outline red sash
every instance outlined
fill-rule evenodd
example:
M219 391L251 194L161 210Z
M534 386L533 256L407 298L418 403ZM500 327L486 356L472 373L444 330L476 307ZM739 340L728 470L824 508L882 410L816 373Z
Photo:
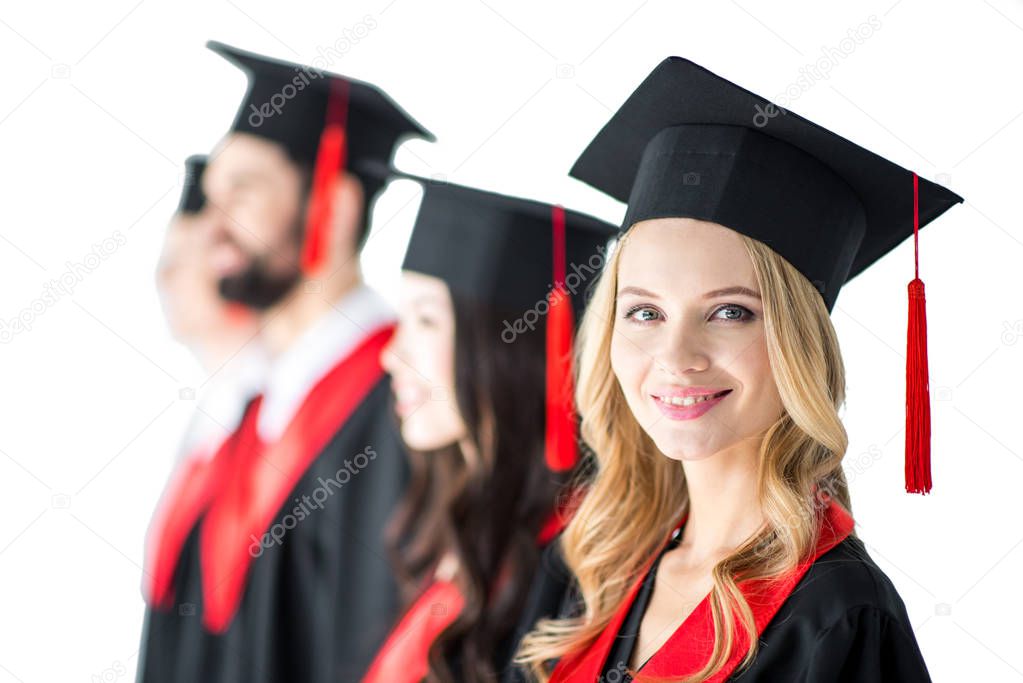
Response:
M269 444L260 443L253 419L251 433L240 435L249 444L239 444L232 458L223 458L214 476L218 481L217 494L200 525L200 557L204 601L203 622L208 630L218 633L227 629L241 601L250 565L265 550L264 535L302 476L383 375L379 359L380 352L394 332L394 324L388 324L371 333L346 357L332 368L310 391L279 440Z
M173 473L152 520L146 542L146 556L143 580L143 594L149 605L159 609L168 609L173 603L173 578L182 548L191 530L210 500L213 491L211 474L214 462L226 456L234 446L237 436L237 431L225 439L211 458L200 454L189 454Z
M464 606L464 597L454 583L440 580L433 582L412 605L398 623L377 655L362 683L419 683L427 676L429 669L428 657L430 648L438 636L456 620Z
M454 622L464 607L464 597L454 583L446 581L434 581L410 607L395 627L377 655L362 683L419 683L429 672L429 650L438 637ZM537 536L537 544L542 547L552 540L569 522L584 494L583 489L576 489L558 503L545 522ZM502 572L495 581L494 592L498 591L509 578Z
M834 500L829 500L822 522L820 537L813 556L783 578L770 582L763 580L742 582L738 586L748 602L754 615L757 633L761 634L802 577L816 559L846 538L853 529L854 521ZM713 625L708 594L657 652L644 665L641 672L649 676L683 676L696 672L710 659L714 640ZM608 625L591 647L584 651L561 659L553 672L550 683L587 683L599 680L611 647L647 573L653 563L652 559ZM709 681L718 682L725 680L740 663L748 648L749 641L743 629L738 624L735 630L736 645L725 667Z

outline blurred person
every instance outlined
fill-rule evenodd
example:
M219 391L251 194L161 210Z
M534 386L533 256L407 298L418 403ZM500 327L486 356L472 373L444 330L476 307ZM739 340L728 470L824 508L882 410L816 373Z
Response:
M247 403L258 392L264 365L258 334L258 317L243 305L224 300L218 291L219 280L210 263L210 231L204 221L205 197L200 186L207 157L195 154L186 160L183 190L179 204L168 225L156 274L156 282L165 319L174 338L189 348L209 376L193 397L197 402L194 414L179 445L171 475L155 511L147 534L143 591L148 602L156 599L157 586L167 580L155 578L173 567L188 532L179 522L182 517L176 510L195 508L206 493L210 461L237 426Z
M230 130L215 148L202 179L213 242L210 253L222 296L261 313L262 339L270 359L262 392L250 402L241 424L214 460L210 499L198 511L161 602L151 605L139 669L138 681L297 682L358 681L398 612L398 587L387 558L383 530L409 475L405 452L388 410L389 383L379 363L379 352L394 331L394 311L362 281L358 256L369 231L370 208L386 179L361 170L367 161L388 162L400 141L407 136L432 137L374 85L211 42L208 46L247 74L249 86Z
M224 299L219 292L219 280L210 262L212 230L203 222L205 201L200 182L208 159L205 155L194 155L185 160L185 182L180 203L168 226L156 273L157 287L164 316L173 338L188 347L209 377L196 391L198 404L195 417L186 433L179 456L198 452L208 458L237 425L246 403L258 390L265 367L265 353L259 338L260 322L255 312L241 304Z
M414 474L409 493L389 533L405 588L406 611L377 655L364 683L414 683L421 681L495 682L507 663L541 550L560 529L572 508L571 478L578 460L574 410L571 404L571 336L576 316L583 310L587 288L599 272L614 225L549 204L408 176L423 184L423 198L404 260L398 331L382 352L382 363L391 376L396 410L403 440L410 449Z

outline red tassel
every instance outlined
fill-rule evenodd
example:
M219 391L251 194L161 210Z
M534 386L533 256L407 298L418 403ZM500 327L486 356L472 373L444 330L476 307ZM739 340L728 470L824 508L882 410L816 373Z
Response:
M347 114L348 81L333 79L329 90L325 124L320 140L313 175L306 220L306 228L301 259L301 269L306 276L314 276L326 261L329 255L333 208L333 196L331 185L337 175L344 167L346 159L346 140L345 129Z
M919 278L918 238L919 222L918 177L914 172L913 177L914 205L914 229L915 277L908 285L909 304L908 317L906 382L906 422L905 483L907 492L927 494L931 490L930 441L930 411L925 296L924 282Z
M577 426L573 404L573 382L571 368L573 317L571 299L565 288L566 267L565 216L563 207L555 205L552 209L553 235L553 288L549 295L549 306L546 330L546 413L545 458L549 469L556 472L565 471L573 468L578 458L577 437Z

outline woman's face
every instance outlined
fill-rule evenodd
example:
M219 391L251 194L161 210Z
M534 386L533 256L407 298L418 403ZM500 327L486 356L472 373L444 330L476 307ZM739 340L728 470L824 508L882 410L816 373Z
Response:
M633 415L664 455L679 460L704 459L750 438L756 438L782 414L783 408L768 360L762 307L751 260L738 233L718 224L693 219L669 218L638 222L626 236L620 256L610 363Z
M442 279L408 271L402 273L402 293L398 308L398 326L395 334L382 352L381 361L386 371L391 375L397 415L401 423L401 433L406 445L417 450L431 450L454 444L468 433L458 409L455 393L455 323L450 291Z

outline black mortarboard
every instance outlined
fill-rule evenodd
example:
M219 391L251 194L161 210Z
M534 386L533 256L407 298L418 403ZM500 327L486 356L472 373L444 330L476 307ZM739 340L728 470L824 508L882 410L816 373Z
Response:
M191 214L199 212L205 204L205 196L202 190L201 179L207 163L207 155L192 155L185 160L185 172L182 192L176 213Z
M623 228L645 219L660 217L690 217L719 223L769 245L819 288L830 312L842 285L913 234L913 173L792 112L787 111L686 59L671 57L662 62L635 91L585 149L569 174L628 204ZM919 179L919 227L925 226L963 198L939 185Z
M237 66L247 75L249 86L231 127L232 131L254 134L281 143L296 162L312 166L316 161L324 126L327 122L328 102L332 88L342 82L347 88L348 167L358 171L360 162L367 160L388 163L394 150L405 136L418 136L432 141L435 137L412 118L386 94L374 85L312 67L275 59L243 50L215 41L208 41L207 47Z
M642 220L663 217L689 217L718 223L767 244L816 286L830 312L842 286L911 235L962 200L960 196L892 162L685 59L670 56L649 75L594 138L571 169L571 175L628 204L623 229ZM927 388L926 327L923 282L916 276L909 286L910 301L907 376L906 490L923 493L930 490L929 438L930 422Z
M577 427L572 401L571 350L575 315L584 309L586 292L599 275L606 260L607 243L617 232L616 225L555 205L398 173L398 176L419 181L423 187L423 197L403 263L403 269L439 277L454 291L472 300L491 304L520 316L501 335L506 342L520 332L516 324L533 325L530 315L546 316L547 367L546 372L546 462L553 471L569 470L577 462Z
M422 182L423 196L402 268L442 278L453 290L474 300L492 303L511 310L523 311L543 302L554 285L552 227L554 205L445 182L398 174ZM576 275L567 287L577 311L582 311L584 290L595 280L605 257L604 246L617 232L617 226L579 212L564 210L566 278L575 268ZM576 278L584 279L577 288L572 286Z
M230 130L257 135L281 144L295 162L310 167L313 174L302 263L306 273L317 270L324 261L330 212L330 193L323 191L341 169L347 168L362 180L368 204L386 179L375 175L373 170L386 169L398 144L407 136L417 136L432 141L435 137L414 120L387 95L374 85L312 67L271 58L235 48L216 41L209 41L206 46L247 73L249 85Z

